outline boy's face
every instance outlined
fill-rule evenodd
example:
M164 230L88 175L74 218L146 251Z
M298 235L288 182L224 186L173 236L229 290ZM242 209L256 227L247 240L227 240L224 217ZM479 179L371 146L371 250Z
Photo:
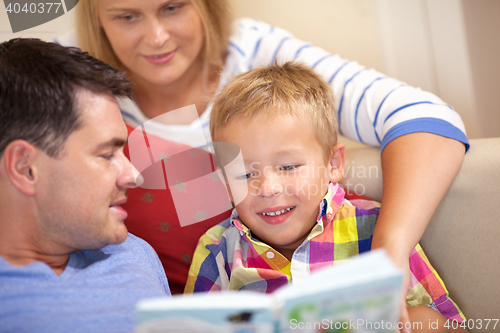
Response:
M241 119L232 120L220 132L216 141L235 143L240 147L245 165L243 173L236 165L233 172L231 168L225 171L232 191L236 192L244 186L248 186L248 196L235 206L241 219L254 235L288 257L305 239L316 222L320 203L327 191L329 182L339 182L343 175L344 155L344 144L338 144L333 148L329 160L325 158L323 147L318 142L308 121L301 117L283 114L269 118L264 115L259 115L248 121Z

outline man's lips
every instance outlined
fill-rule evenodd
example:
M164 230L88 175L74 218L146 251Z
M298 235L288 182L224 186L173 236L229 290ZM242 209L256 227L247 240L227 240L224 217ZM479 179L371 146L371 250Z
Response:
M149 62L156 65L159 65L167 63L174 57L178 49L177 47L176 49L170 52L158 54L150 55L143 55L144 58Z
M112 203L109 208L111 212L115 214L122 219L126 219L128 215L127 212L119 205L126 203L127 199L125 198L120 200L119 200Z

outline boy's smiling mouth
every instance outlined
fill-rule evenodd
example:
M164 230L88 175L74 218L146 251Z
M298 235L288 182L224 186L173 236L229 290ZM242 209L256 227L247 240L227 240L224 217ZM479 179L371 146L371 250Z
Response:
M259 213L257 213L266 216L277 216L283 214L292 210L296 207L295 206L291 206L293 207L290 207L282 209L265 209L267 210Z
M293 211L296 207L297 206L293 206L289 207L275 207L267 209L264 210L258 213L265 222L269 224L280 224L287 220L289 216L293 213Z

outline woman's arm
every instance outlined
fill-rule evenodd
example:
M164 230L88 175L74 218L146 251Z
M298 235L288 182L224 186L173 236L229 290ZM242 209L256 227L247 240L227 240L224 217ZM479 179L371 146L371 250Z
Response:
M386 146L382 154L383 191L381 209L372 240L372 249L384 247L396 264L405 271L405 282L403 286L403 291L408 290L409 282L409 268L408 260L410 253L423 234L439 203L453 181L460 168L464 156L465 146L461 142L441 136L428 133L412 133L394 139ZM406 305L406 292L402 293L400 321L405 323L410 321ZM409 332L406 328L403 332Z
M453 181L460 168L464 156L465 148L464 144L458 141L441 136L428 133L412 133L392 140L386 147L382 154L383 190L382 204L379 217L373 237L372 248L384 247L400 266L407 262L410 253L423 234L427 225L444 195Z

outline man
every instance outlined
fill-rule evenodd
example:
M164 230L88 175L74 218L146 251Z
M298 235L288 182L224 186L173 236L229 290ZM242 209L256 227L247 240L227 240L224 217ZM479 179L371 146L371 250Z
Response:
M122 151L128 136L114 96L130 96L131 85L118 71L78 50L32 39L16 39L0 44L0 194L0 332L131 332L134 328L134 310L136 302L143 298L170 295L166 276L155 252L147 243L128 233L123 222L128 213L119 206L125 202L127 189L136 186L133 168Z

